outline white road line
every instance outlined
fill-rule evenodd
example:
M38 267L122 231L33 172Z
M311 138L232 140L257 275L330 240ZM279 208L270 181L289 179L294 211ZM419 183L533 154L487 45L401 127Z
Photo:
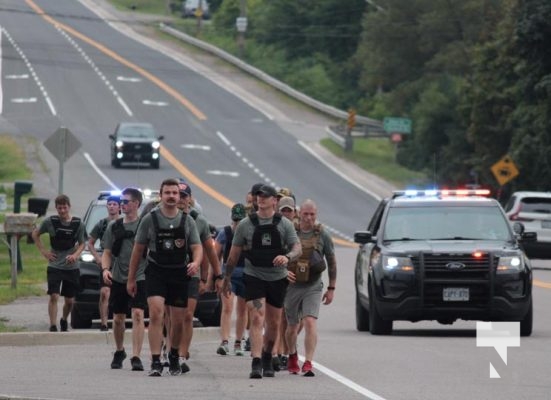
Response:
M336 372L324 366L317 362L315 362L315 368L326 375L340 383L346 386L362 395L371 400L384 400L386 399L369 390L347 378ZM304 357L300 356L301 361L304 361Z
M6 74L5 79L11 80L26 79L30 78L28 74L20 74L18 75L14 74L10 74L12 75L7 75ZM1 34L1 29L0 31L0 36ZM0 75L1 77L1 73Z
M239 177L240 174L237 172L228 171L214 170L207 170L206 173L209 174L213 175L224 176Z
M168 106L169 104L169 103L161 101L157 101L147 100L147 99L142 101L142 104L146 105L159 106L159 107Z
M91 166L106 183L114 190L120 190L101 170L95 163L89 153L85 152L84 156Z
M13 103L35 103L37 102L37 98L36 97L33 97L29 98L12 98L11 101Z
M41 92L49 108L52 115L56 116L57 114L56 110L46 90L42 84L35 71L33 67L25 55L10 35L4 28L0 27L0 31L4 33L8 40L24 62L26 66L34 80ZM3 102L2 95L2 90L0 90L0 113L1 115ZM0 72L0 78L1 76L1 70Z
M137 82L141 82L141 78L133 77L128 77L118 76L117 79L117 81L126 82L136 83Z
M117 101L129 116L133 116L133 113L130 108L125 102L111 83L108 79L103 73L96 65L94 62L76 42L73 38L58 26L56 28L60 34L66 38L69 43L73 46L87 63L91 66L93 71L97 74L109 90L113 95Z
M187 149L196 149L200 150L209 151L211 150L211 147L207 145L186 144L182 144L181 147Z

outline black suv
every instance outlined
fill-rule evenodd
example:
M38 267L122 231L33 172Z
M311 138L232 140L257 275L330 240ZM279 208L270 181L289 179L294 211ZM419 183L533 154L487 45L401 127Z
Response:
M80 271L80 290L75 297L75 302L71 314L71 325L73 329L84 328L90 328L94 319L99 319L99 305L101 272L92 255L88 250L82 252L78 263ZM195 317L200 321L203 326L219 326L220 322L221 304L220 300L216 292L207 292L199 297L195 313ZM101 191L97 198L91 202L84 216L83 222L85 225L88 235L100 219L107 217L107 212L106 203L109 196L116 193L109 191ZM143 190L144 199L142 209L151 201L158 197L159 191ZM101 254L99 239L95 244L96 251ZM130 316L130 309L127 315Z
M111 142L111 165L116 168L120 167L122 162L147 163L153 168L158 169L160 165L160 156L159 152L160 146L160 142L165 137L157 134L152 124L146 123L122 122L117 125L114 134L109 135Z
M525 233L521 223L510 226L502 208L496 200L480 196L488 192L479 190L444 191L411 191L395 192L393 197L382 200L374 214L366 231L354 233L354 241L360 244L355 269L356 306L356 326L359 331L369 331L377 336L391 334L394 320L418 321L423 320L436 320L443 324L452 324L456 319L494 321L520 321L520 334L528 337L532 331L532 267L522 248L522 243L536 240L536 233Z

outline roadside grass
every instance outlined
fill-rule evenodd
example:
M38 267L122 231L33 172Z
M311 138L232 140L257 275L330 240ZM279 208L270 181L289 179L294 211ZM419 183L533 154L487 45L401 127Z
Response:
M376 175L400 188L417 185L423 185L427 183L427 177L422 173L409 170L399 165L394 161L395 151L393 144L386 138L354 138L353 147L352 152L347 152L330 138L326 138L321 141L322 145L339 157L351 161L367 171Z
M151 14L166 14L167 10L166 1L162 1L156 0L157 1L147 0L112 0L110 2L118 9L124 11L133 10L137 12Z
M46 266L45 261L34 244L28 244L25 236L19 240L20 248L22 271L17 274L17 284L15 289L11 289L11 265L9 252L10 248L5 236L3 234L0 238L0 304L10 303L18 298L45 294L44 285L46 281ZM0 223L3 224L6 212L11 212L13 208L13 181L23 179L30 179L32 174L26 163L25 155L18 143L9 135L0 135L0 193L7 194L7 209L0 212ZM6 320L0 316L0 331L16 331L21 329L6 326Z

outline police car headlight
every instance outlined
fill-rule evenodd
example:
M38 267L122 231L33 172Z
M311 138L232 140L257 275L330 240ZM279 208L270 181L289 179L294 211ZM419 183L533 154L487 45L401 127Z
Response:
M383 255L382 261L382 265L384 270L389 272L393 271L397 271L413 273L414 271L413 263L409 257L384 256Z
M123 142L119 140L117 141L116 141L115 145L118 149L119 148L123 147Z
M91 253L87 252L83 252L80 257L81 261L86 262L92 262L94 261L94 257Z
M153 141L151 145L153 149L158 149L160 146L160 142L156 141Z
M498 264L496 269L497 273L503 273L518 272L524 270L524 264L522 258L519 256L510 256L508 257L500 257Z

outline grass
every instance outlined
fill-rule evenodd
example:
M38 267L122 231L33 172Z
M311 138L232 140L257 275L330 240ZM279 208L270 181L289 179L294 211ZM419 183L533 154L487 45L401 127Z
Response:
M421 185L426 183L427 179L425 175L421 173L409 170L397 164L394 159L395 155L394 145L386 138L354 138L353 151L349 153L329 138L321 140L321 144L337 156L348 160L355 163L359 166L367 171L376 175L398 187L405 187L413 185Z
M142 13L153 14L167 14L167 4L176 1L158 0L154 1L148 0L112 0L110 1L117 9L125 11L132 10Z
M44 294L44 285L46 281L46 262L34 244L28 244L25 237L20 240L20 248L22 271L18 273L16 289L11 288L11 265L8 245L4 235L0 241L0 304L10 303L18 298ZM0 212L0 223L4 222L5 212L12 212L13 196L13 180L29 180L32 176L31 171L27 166L24 152L15 140L10 136L0 134L0 182L0 192L7 194L8 209ZM0 316L0 331L17 331L21 328L6 327L6 320Z

